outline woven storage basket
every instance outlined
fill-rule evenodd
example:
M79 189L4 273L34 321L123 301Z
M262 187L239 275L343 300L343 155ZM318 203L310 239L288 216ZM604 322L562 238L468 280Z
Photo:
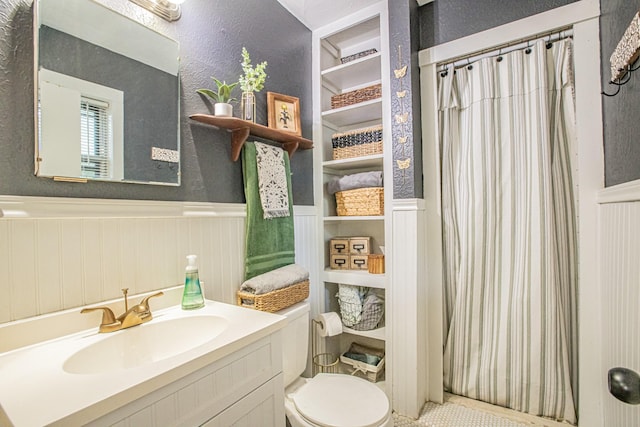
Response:
M342 133L337 133L332 135L333 160L336 160L357 157L379 154L383 153L383 142L382 125L378 125L372 127L357 129Z
M364 362L352 359L342 354L340 357L340 361L344 364L350 366L349 374L357 376L366 379L371 382L376 382L380 380L384 372L385 358L383 357L377 366L371 365Z
M384 255L378 254L368 254L368 272L372 274L381 274L385 273L385 260Z
M375 216L384 214L384 191L383 187L370 187L344 191L335 193L336 198L337 212L337 216Z
M288 287L263 294L257 295L252 293L240 291L237 292L237 305L244 307L274 313L306 299L309 295L309 281L305 280L294 284Z
M381 84L374 85L355 90L341 94L335 95L331 97L331 108L334 109L343 107L374 99L380 98L382 94Z
M367 50L343 57L340 59L342 64L348 63L349 62L372 54L377 53L377 49L373 48Z
M345 366L347 373L366 379L372 382L376 382L382 379L384 373L385 357L384 351L370 347L357 343L352 343L348 351L340 355L340 360ZM372 365L360 360L353 359L346 354L353 353L367 354L380 357L381 359L377 365Z

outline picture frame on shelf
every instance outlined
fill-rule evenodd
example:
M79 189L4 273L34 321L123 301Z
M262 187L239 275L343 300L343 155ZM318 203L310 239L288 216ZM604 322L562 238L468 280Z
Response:
M268 127L271 128L292 133L298 136L302 136L301 126L299 98L272 92L267 92Z

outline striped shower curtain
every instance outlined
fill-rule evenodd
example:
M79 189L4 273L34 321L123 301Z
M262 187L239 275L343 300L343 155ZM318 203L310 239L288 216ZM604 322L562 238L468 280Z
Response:
M571 39L564 39L547 46L540 41L526 51L515 51L498 58L486 58L439 78L439 116L441 132L445 318L444 388L453 393L533 414L576 423L577 381L577 309L576 206L572 179L574 144L574 108L572 72Z

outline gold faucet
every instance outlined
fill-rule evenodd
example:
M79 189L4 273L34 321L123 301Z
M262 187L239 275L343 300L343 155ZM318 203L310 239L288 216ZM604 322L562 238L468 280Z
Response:
M143 298L140 303L129 309L127 300L128 287L121 290L124 296L125 312L116 318L115 314L109 307L103 306L82 309L81 313L86 313L101 310L103 311L102 320L99 329L99 333L108 333L138 325L152 320L152 314L149 305L149 299L155 297L162 296L163 292L161 291Z

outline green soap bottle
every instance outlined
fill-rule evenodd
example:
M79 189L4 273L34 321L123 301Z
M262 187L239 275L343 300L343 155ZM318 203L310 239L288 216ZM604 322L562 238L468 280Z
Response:
M190 310L202 308L205 304L199 279L198 269L196 265L197 255L187 255L188 264L186 268L185 283L181 306L183 310Z

